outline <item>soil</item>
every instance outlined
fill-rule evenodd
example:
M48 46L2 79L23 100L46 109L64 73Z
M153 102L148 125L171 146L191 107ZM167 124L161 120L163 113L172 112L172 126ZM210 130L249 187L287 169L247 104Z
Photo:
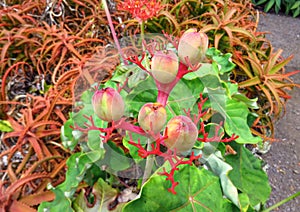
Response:
M300 133L300 88L296 88L289 93L292 97L287 104L285 116L276 123L276 128L275 135L278 141L273 143L269 152L261 156L267 164L267 171L272 189L271 197L266 206L270 206L295 193L300 191L300 143L299 139ZM259 31L267 31L271 33L266 35L266 36L271 42L276 51L278 49L283 49L283 57L294 55L293 59L286 67L286 71L289 72L297 70L300 70L300 18L287 17L282 15L270 14L261 14L259 22ZM300 212L300 197L298 196L297 198L283 205L274 211L287 212ZM291 77L295 83L300 83L300 73Z

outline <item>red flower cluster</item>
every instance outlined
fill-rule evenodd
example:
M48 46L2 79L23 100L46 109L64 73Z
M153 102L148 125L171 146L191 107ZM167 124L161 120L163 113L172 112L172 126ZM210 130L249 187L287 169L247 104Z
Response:
M132 16L132 17L137 19L139 21L145 21L154 17L162 8L163 7L159 1L153 0L125 0L124 2L120 2L118 6L118 10L128 11Z

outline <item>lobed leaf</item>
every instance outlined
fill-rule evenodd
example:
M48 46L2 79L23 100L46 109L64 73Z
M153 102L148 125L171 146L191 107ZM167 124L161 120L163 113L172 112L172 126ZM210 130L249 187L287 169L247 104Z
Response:
M232 166L233 169L229 172L229 177L237 188L248 196L251 206L254 207L260 203L264 204L269 197L271 192L271 188L268 182L268 178L266 173L262 169L261 161L254 156L250 151L240 144L232 143L232 146L237 153L236 155L231 155L225 156L225 161Z
M94 203L92 207L88 206L86 202L87 201L83 190L80 193L74 201L73 203L73 207L75 211L80 212L84 212L105 211L109 211L110 203L114 201L117 196L118 192L117 189L113 188L109 185L101 178L99 178L99 179L95 184L93 187Z
M232 182L228 176L228 174L232 169L232 167L224 161L217 157L216 154L211 154L207 159L206 157L206 162L213 173L219 177L221 182L222 190L225 196L231 200L235 205L239 207L240 205L240 203L238 197L238 191L236 187L234 186Z
M129 212L134 211L137 209L141 212L145 211L149 212L164 211L192 211L196 212L209 211L221 211L223 199L220 187L219 179L210 172L204 169L200 170L194 166L185 165L180 167L180 170L175 173L175 178L179 183L176 187L177 194L175 195L167 191L170 182L166 181L164 176L154 174L144 185L141 191L140 198L132 201L125 205L123 209L124 212Z
M64 192L57 188L52 188L51 190L55 193L55 197L54 201L48 202L43 202L39 205L38 210L38 212L42 212L46 211L53 212L61 211L68 212L74 212L74 211L71 206L72 204L71 200L64 195Z
M246 105L233 99L231 99L226 101L226 105L224 109L221 105L220 109L222 110L221 113L225 118L225 122L224 127L226 132L230 135L234 133L240 137L236 139L236 142L241 143L250 143L254 144L259 142L263 140L259 137L257 137L253 136L247 122L247 117L249 113L249 111Z
M79 152L72 155L71 156L67 161L67 165L68 169L66 173L66 178L64 182L58 186L58 189L64 192L64 195L69 198L72 197L82 179L83 179L86 172L92 165L94 163L99 160L102 156L104 152L98 151L90 151L92 152L82 153Z

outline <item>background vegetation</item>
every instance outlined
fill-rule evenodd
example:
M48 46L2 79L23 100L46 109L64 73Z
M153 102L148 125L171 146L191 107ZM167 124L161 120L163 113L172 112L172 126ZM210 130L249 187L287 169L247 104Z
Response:
M298 17L300 14L300 1L298 0L252 0L253 4L257 6L261 6L263 7L265 12L273 11L278 14L280 12L284 13L287 15L291 15L294 17Z

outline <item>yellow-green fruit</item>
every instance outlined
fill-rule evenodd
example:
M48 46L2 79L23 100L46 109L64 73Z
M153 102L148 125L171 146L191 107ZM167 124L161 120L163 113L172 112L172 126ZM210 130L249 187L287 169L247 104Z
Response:
M154 55L152 59L151 66L151 71L153 75L154 78L161 83L166 84L172 82L176 77L178 72L179 64L178 56L172 51L164 50L166 51L157 51Z
M199 32L195 29L193 28L184 32L179 41L178 48L178 55L180 59L180 62L187 65L185 58L188 57L189 61L193 65L203 62L206 52L207 51L209 42L208 37L205 33L201 32Z
M101 90L97 90L94 94L92 98L92 104L95 114L101 119L108 122L120 120L124 113L124 109L125 107L124 102L121 96L115 89L111 88L108 87Z
M140 126L144 131L148 132L148 131L152 132L156 134L160 132L163 128L166 122L167 116L165 108L159 103L145 103L147 104L143 105L139 112L138 117L138 122Z
M164 132L164 136L168 137L164 140L165 144L169 149L174 150L176 149L177 152L184 152L190 150L194 145L198 137L198 131L197 127L194 123L190 118L186 116L180 115L181 116L176 116L169 120L167 124L166 129Z

